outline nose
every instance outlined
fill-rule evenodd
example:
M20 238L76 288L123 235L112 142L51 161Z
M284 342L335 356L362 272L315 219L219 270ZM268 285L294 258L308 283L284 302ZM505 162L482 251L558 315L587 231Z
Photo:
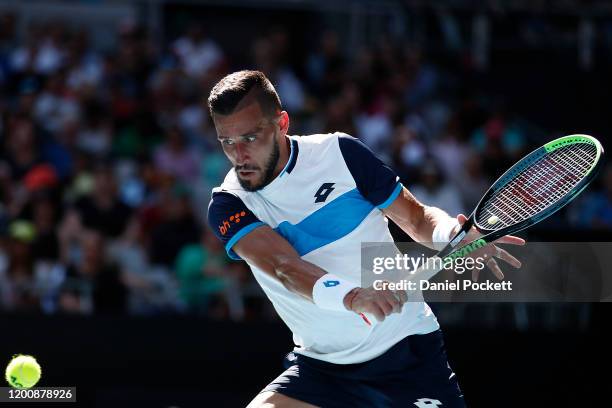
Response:
M248 155L245 148L242 143L236 143L235 151L235 155L236 165L241 165L245 164L248 158Z

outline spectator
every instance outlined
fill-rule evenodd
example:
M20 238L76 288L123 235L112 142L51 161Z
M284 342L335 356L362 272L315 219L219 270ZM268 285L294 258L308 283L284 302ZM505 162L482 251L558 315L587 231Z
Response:
M57 202L53 200L50 193L41 192L36 199L33 200L32 207L32 214L33 224L36 231L36 236L32 243L32 249L33 257L38 260L46 260L55 262L60 260L60 243L55 226L59 220L60 216L57 206Z
M189 29L186 35L178 39L173 45L172 49L179 59L183 70L189 75L198 78L202 77L220 68L224 60L223 52L213 40L205 36L203 28L198 24L193 24Z
M36 236L36 232L34 226L29 222L25 220L16 220L9 225L9 237L5 261L0 272L0 281L2 289L0 293L3 297L1 302L6 309L29 310L39 310L39 301L34 278L34 258L32 255L32 248L31 244Z
M12 180L15 181L21 180L24 175L32 168L41 161L40 155L36 141L36 129L34 124L27 116L18 116L9 122L8 127L8 135L5 146L4 160L9 166Z
M70 48L67 63L68 70L66 83L69 88L74 91L78 91L84 88L95 88L99 83L102 77L103 67L103 60L100 54L89 46L89 40L87 31L81 30L74 35L70 44Z
M393 131L394 119L397 113L398 108L396 100L388 96L382 96L379 100L375 111L371 112L363 112L356 118L357 130L357 134L360 139L373 150L380 155L384 155L388 154L388 149L391 143L391 138Z
M184 246L190 244L197 243L200 238L200 228L194 216L190 203L190 196L188 191L184 185L176 185L170 192L166 193L161 206L161 220L154 228L151 234L151 240L149 250L149 255L152 263L170 267L174 265L177 255Z
M123 235L108 245L108 256L120 269L123 281L129 290L129 311L136 314L149 314L177 310L179 303L177 292L177 286L173 275L165 268L151 265L146 249L146 241L138 219L133 217Z
M61 73L56 73L48 78L46 82L43 90L36 100L33 113L39 125L47 131L53 134L59 132L69 123L79 118L80 112L80 108L77 102L68 92L65 85L65 76Z
M80 236L82 256L79 261L68 265L66 284L60 296L60 309L67 312L110 314L120 314L126 312L127 298L127 290L123 282L119 269L114 265L107 263L105 259L105 242L103 237L100 233L93 231L86 231Z
M186 183L192 183L199 174L200 160L197 152L187 146L184 135L178 127L173 127L168 130L166 142L157 149L154 155L155 164L158 169L167 174L176 178L181 182Z
M343 85L345 65L344 57L340 54L339 39L338 34L331 30L327 30L322 34L319 48L309 56L307 63L307 71L309 81L314 91L319 98L325 100L331 95L339 93Z
M297 114L301 113L305 106L305 94L302 84L291 67L285 63L284 58L288 40L286 31L281 30L276 30L271 35L256 40L253 45L254 63L257 68L268 75L271 81L274 83L280 98L283 102L284 108Z
M460 198L460 192L451 184L445 181L435 161L429 160L424 165L421 171L421 182L411 188L411 191L418 200L429 205L437 207L445 211L450 214L454 214L465 213Z
M4 85L8 79L11 73L11 67L10 56L12 48L14 48L14 43L16 39L14 38L15 30L15 15L7 13L0 14L0 87Z
M339 131L347 133L351 135L357 135L354 117L349 102L344 98L338 97L329 101L326 107L323 128L325 132L334 132Z
M602 173L603 186L600 190L589 192L579 201L570 214L570 220L573 225L578 228L606 229L607 230L612 229L612 165L608 164Z
M464 164L464 168L458 173L458 177L454 178L454 182L461 193L462 202L465 209L474 209L482 197L491 184L491 180L487 179L482 168L482 161L479 155L473 152L467 154L468 155Z
M110 152L112 144L112 121L105 111L104 107L97 101L91 100L84 103L84 113L83 122L80 127L82 129L77 133L76 147L82 151L96 158L105 158Z
M80 217L81 222L85 228L92 229L112 238L118 237L124 230L130 218L132 211L127 205L119 199L115 178L110 167L105 164L98 164L93 175L93 189L90 195L87 195L77 200L74 206L74 209Z
M484 125L473 133L471 139L471 144L477 151L485 154L490 160L495 161L504 157L509 158L511 162L520 158L525 148L526 141L522 130L515 121L510 119L505 111L499 110L494 112ZM497 165L500 166L499 160Z
M395 130L395 134L393 138L394 144L392 148L393 155L392 159L399 176L406 185L411 185L418 181L418 175L421 167L426 159L426 147L422 141L418 139L416 134L410 127L403 125L399 125Z
M12 69L18 72L30 72L43 75L48 75L57 71L61 66L64 60L65 56L60 46L62 42L63 33L62 26L56 22L43 27L39 27L34 25L30 27L28 39L25 45L18 48L14 51L11 57L11 61Z
M177 277L179 281L181 298L191 310L198 311L205 313L211 305L219 295L223 295L226 288L230 285L229 281L232 277L227 275L228 260L222 246L212 244L216 240L210 238L211 232L204 228L200 243L187 245L183 247L176 258L175 269Z
M458 182L463 175L463 170L466 165L466 160L468 159L469 149L467 145L458 139L458 131L456 121L452 120L449 125L445 133L439 139L432 143L431 152L433 156L441 166L445 177L453 182Z

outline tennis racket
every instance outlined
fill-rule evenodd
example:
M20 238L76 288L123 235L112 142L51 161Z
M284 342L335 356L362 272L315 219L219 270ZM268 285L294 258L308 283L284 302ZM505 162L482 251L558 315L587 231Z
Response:
M442 258L444 265L456 258L463 257L506 235L516 233L554 214L580 194L595 177L602 163L604 149L598 140L590 136L577 134L558 138L533 151L511 167L489 188L460 230L436 256ZM409 280L428 280L444 268L429 267L416 270ZM473 226L483 235L461 247L457 247Z

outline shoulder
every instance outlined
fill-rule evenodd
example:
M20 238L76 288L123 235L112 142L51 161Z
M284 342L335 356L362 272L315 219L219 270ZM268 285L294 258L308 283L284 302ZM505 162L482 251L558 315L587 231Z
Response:
M336 133L339 149L344 159L350 167L356 166L361 167L373 164L378 165L382 163L371 149L360 140L359 139L344 133Z
M237 211L246 207L243 198L249 193L242 188L237 178L236 171L232 168L228 172L223 182L218 186L213 188L208 208L208 217L210 218L220 214L224 216L229 212Z
M224 245L229 257L233 259L241 259L232 250L233 245L244 236L256 228L264 224L252 211L236 193L218 188L218 191L213 190L212 197L208 207L207 216L208 225L213 232Z
M245 203L241 197L228 191L218 190L220 191L213 192L211 200L208 206L207 215L208 224L215 233L225 242L237 232L252 223L261 223L257 217Z
M344 156L350 153L372 154L370 149L365 144L355 137L343 132L333 132L335 133L321 134L317 134L301 137L299 142L302 144L316 146L315 148L321 149L333 147L338 147Z
M343 138L349 138L353 139L352 137L346 134L338 132L334 133L316 134L301 136L291 136L292 139L298 141L300 153L303 157L308 157L313 156L317 158L331 154L339 154L339 140Z
M356 139L346 133L338 132L332 133L318 134L314 134L303 136L292 136L293 139L297 139L301 145L325 145L337 143L340 138L345 138Z

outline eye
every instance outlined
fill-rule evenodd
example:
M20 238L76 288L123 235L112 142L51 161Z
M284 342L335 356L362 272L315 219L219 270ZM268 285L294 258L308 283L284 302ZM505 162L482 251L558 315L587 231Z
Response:
M244 139L245 141L251 143L249 142L253 142L255 141L257 137L254 135L248 135L250 136L245 136Z
M234 145L234 143L235 143L233 139L226 138L221 140L221 143L225 145Z

